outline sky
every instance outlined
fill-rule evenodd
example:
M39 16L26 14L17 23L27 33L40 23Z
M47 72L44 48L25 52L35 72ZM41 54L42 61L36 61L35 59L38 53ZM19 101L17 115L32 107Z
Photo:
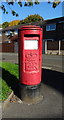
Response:
M11 11L8 7L5 1L5 5L9 13L7 14L3 14L1 10L1 12L0 17L1 15L0 24L2 24L2 23L7 21L8 22L15 20L21 20L27 17L28 17L28 15L38 14L44 18L44 20L51 19L55 18L62 17L62 2L55 8L52 7L52 4L48 4L47 2L42 2L38 5L35 5L30 7L26 7L22 6L24 7L19 7L19 6L16 1L15 4L12 6L11 4L11 8L17 12L18 14L19 12L19 17L12 16Z

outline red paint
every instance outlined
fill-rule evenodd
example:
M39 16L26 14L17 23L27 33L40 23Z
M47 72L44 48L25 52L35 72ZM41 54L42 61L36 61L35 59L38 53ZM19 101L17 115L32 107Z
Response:
M23 26L23 27L19 29L19 42L18 40L19 46L19 71L20 83L27 85L36 85L40 83L41 81L42 63L42 28L41 28L37 26L31 25L27 25L29 26ZM29 50L31 49L28 50L24 49L24 41L26 40L38 40L38 49L34 50L36 49L31 50L33 49Z

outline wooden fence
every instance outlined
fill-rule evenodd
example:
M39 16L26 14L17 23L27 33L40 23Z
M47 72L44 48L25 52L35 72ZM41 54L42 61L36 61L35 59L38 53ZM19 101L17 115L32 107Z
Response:
M1 43L0 46L0 52L14 52L14 44L12 43Z

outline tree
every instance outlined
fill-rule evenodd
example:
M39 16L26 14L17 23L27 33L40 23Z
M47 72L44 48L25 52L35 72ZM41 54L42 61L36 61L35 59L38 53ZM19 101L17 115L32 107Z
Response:
M4 22L2 25L2 28L5 28L9 26L9 23L8 22Z
M34 22L41 21L42 20L43 22L43 19L40 15L36 14L34 15L30 15L23 20L22 20L17 24L21 25L19 24L24 24Z
M19 25L17 24L21 21L19 20L13 20L15 21L11 21L9 24L9 26Z
M14 5L17 0L11 0L11 3L10 0L5 0L7 1L3 3L2 1L2 5L0 7L2 10L4 14L8 14L8 12L6 8L5 9L5 5L6 3L9 8L10 8L12 15L18 17L19 15L14 9L13 11L10 5ZM23 5L23 2L21 2L22 0L19 0L18 4L21 8L24 4L25 7L28 6L38 5L40 2L37 0L24 0L25 1ZM59 0L53 0L53 2L50 1L52 0L48 0L48 3L53 5L52 6L53 8L57 8L55 7L60 4L61 1Z
M2 25L0 23L0 28L2 28Z

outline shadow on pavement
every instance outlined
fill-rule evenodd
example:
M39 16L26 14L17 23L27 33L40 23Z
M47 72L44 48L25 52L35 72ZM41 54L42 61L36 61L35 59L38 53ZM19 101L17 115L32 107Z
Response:
M52 88L54 88L63 94L64 94L64 90L63 86L64 82L64 73L59 72L51 70L46 69L42 69L42 83L47 85L51 87ZM11 89L15 92L13 93L20 98L19 93L19 81L14 75L9 73L9 72L4 69L3 70L0 66L0 69L2 69L2 76L3 80L5 80L9 87L10 85ZM1 76L0 75L0 77L1 77Z
M56 89L57 90L63 94L64 94L64 73L59 72L47 69L42 69L42 83L43 83L51 87L52 88Z

